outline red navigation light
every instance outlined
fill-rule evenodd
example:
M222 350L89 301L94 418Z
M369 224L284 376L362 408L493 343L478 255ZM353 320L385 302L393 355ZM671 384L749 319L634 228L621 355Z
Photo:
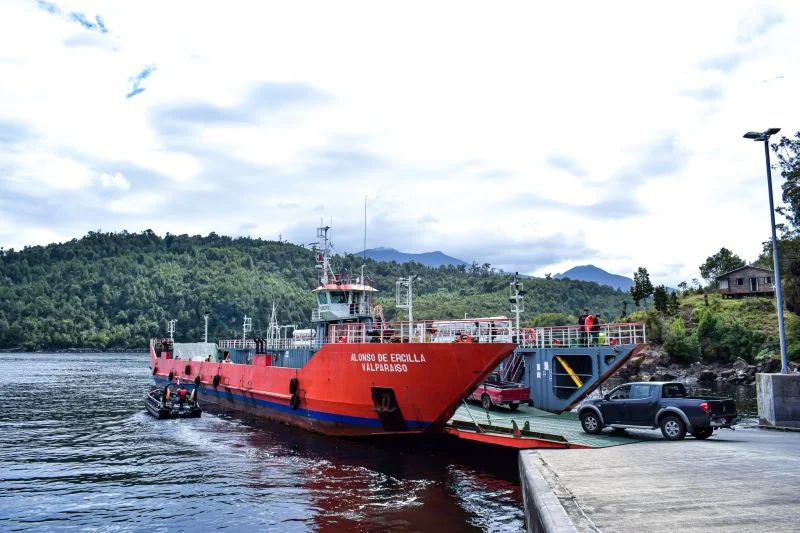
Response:
M708 403L709 402L702 402L700 405L701 409L703 409L706 413L710 413L710 407Z

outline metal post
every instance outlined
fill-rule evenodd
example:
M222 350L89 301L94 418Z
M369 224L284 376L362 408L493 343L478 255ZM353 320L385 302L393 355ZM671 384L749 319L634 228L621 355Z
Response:
M409 276L408 281L408 312L409 328L413 323L413 300L412 285L413 281L416 276ZM410 330L409 333L410 336Z
M208 343L208 319L209 315L205 313L204 318L204 323L205 321L204 330L204 343Z
M775 275L775 287L777 300L781 357L781 373L788 374L788 365L784 327L783 304L779 258L776 234L771 173L771 168L768 141L768 137L764 139L764 145L766 161L771 226L771 233L773 252Z

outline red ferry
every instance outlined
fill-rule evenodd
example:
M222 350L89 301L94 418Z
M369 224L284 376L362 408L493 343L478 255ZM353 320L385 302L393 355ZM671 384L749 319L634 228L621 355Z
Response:
M312 313L312 329L301 330L277 324L274 308L266 339L246 339L248 320L245 316L243 339L214 343L175 343L171 339L153 339L150 343L150 363L155 382L162 386L178 378L189 387L197 387L201 403L250 413L324 434L343 436L434 433L441 432L463 398L515 349L512 321L497 322L493 319L465 320L463 331L459 331L458 321L448 320L442 329L431 321L384 322L380 305L373 304L374 289L366 278L333 274L328 236L329 227L320 227L317 232L322 246L315 256L322 283L315 289L316 305ZM485 332L479 336L464 335L465 330Z

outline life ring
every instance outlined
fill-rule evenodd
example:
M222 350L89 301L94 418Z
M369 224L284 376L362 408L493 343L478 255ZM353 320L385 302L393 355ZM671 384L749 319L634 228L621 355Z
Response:
M290 406L293 410L297 410L299 406L300 402L300 397L296 394L292 394L291 398L290 399Z
M168 376L168 381L171 382L173 381L174 377L174 372L172 371L171 370Z
M218 386L220 382L220 375L218 374L214 376L212 381L213 385L215 388L218 387Z
M291 395L296 395L299 386L299 382L297 378L293 377L290 381L289 387L289 391Z

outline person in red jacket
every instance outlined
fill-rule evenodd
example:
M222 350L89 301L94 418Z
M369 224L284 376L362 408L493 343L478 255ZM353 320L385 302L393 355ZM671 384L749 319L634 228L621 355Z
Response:
M188 393L184 386L182 384L178 392L179 406L180 407L181 407L185 404L187 399Z
M589 313L587 308L584 308L582 313L578 316L578 325L579 345L582 345L586 344L586 337L585 320Z
M594 315L590 314L585 318L585 326L587 341L587 346L590 346L594 344L593 333L593 328L595 321Z

